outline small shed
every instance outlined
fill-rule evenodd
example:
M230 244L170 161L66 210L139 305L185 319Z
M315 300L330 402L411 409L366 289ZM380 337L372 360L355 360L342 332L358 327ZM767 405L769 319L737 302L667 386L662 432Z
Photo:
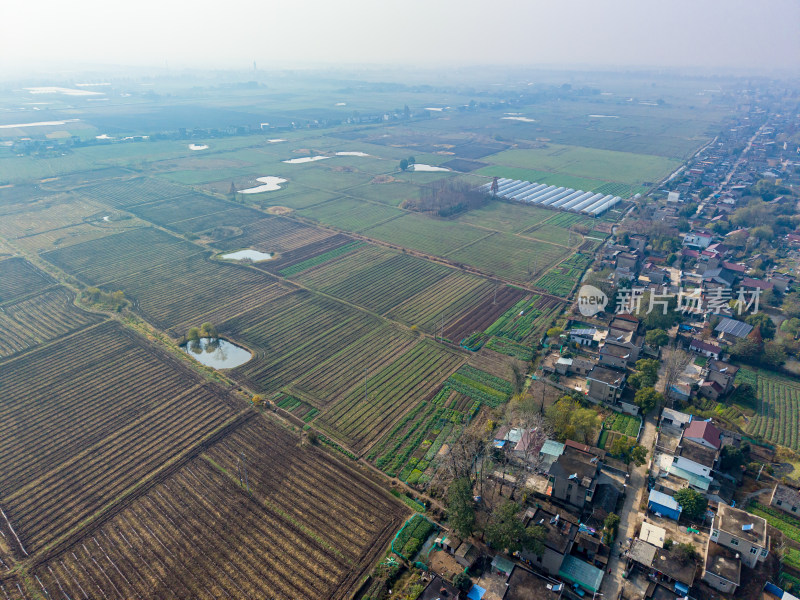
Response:
M461 543L457 550L455 551L454 556L455 560L462 566L468 569L473 567L478 558L478 550L470 543L465 541Z
M493 559L491 564L492 572L494 573L501 574L507 577L510 575L514 568L514 563L508 559L500 555L496 555Z
M648 499L648 509L652 512L656 513L664 517L678 521L682 512L682 508L674 498L664 493L654 489L650 491Z

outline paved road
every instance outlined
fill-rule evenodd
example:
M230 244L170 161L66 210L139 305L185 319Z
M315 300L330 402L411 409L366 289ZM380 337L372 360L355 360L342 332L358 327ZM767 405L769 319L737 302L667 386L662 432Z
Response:
M617 538L618 542L614 544L609 562L609 571L604 578L601 590L604 600L617 600L625 584L623 576L625 561L618 558L620 544L625 542L629 537L633 537L634 528L637 521L636 516L640 514L639 506L643 495L646 491L646 485L648 465L633 468L628 482L624 504L620 517L619 532ZM656 432L655 417L646 418L640 442L648 451L648 458L652 458L652 450L655 444Z

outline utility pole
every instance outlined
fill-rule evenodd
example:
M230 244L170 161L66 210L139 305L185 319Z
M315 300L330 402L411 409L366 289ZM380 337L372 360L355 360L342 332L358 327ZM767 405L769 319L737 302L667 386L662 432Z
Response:
M365 395L365 402L369 401L368 400L368 396L367 377L367 368L365 368L364 371L364 375Z
M496 281L496 282L494 290L493 305L496 305L496 298L497 292L499 285L499 281Z

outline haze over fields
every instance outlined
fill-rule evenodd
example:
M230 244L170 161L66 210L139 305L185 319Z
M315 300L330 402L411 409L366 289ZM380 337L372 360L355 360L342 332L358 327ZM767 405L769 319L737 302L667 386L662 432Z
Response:
M467 0L436 2L409 0L399 3L350 0L339 2L320 0L265 2L234 0L223 4L209 0L166 2L146 0L135 2L106 2L102 0L78 0L73 2L9 0L0 6L0 76L33 65L48 65L71 69L80 64L188 67L248 67L254 60L263 68L306 65L389 64L414 70L456 65L645 66L694 68L797 69L800 43L796 25L800 22L800 4L793 0L773 0L766 4L747 0L612 0L600 2L587 0L536 2Z
M746 600L800 583L800 405L800 1L554 1L218 1L0 0L0 600L240 600L411 600L466 597L488 600L579 600L583 598L717 598L716 590Z

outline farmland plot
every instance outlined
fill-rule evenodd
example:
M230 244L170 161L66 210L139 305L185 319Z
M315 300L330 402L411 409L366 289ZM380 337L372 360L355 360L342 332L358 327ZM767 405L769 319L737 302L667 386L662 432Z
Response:
M449 275L452 271L447 267L403 254L396 254L385 261L363 269L355 269L350 276L335 284L323 286L321 290L326 293L353 303L380 314L384 313L410 297Z
M242 226L242 234L237 236L218 241L214 246L223 251L250 248L265 252L274 252L285 253L335 235L334 232L324 230L289 219L281 217L270 217L265 215L264 219Z
M103 317L77 308L73 303L74 295L63 288L56 288L25 299L11 302L0 305L0 358L12 355L39 344L59 337L68 333L99 322Z
M462 357L428 341L422 341L375 374L368 375L366 401L364 391L360 386L326 408L316 422L323 428L358 452L366 450L408 410L419 401L431 396L440 384L445 379L465 361Z
M451 274L416 294L390 311L386 316L411 326L417 326L425 332L439 334L443 324L447 326L492 294L495 286L484 279L453 270Z
M116 181L105 182L97 185L81 189L79 193L84 196L111 207L124 209L157 200L179 196L187 193L187 188L161 181L144 178L138 178L122 182Z
M758 403L755 417L750 420L747 431L750 435L758 435L769 441L800 451L800 436L797 416L800 412L800 382L772 372L758 369L757 374L756 392Z
M368 333L380 327L381 322L374 317L333 300L318 297L305 291L298 291L277 298L255 307L220 325L219 331L246 345L254 354L253 358L243 365L232 370L233 376L262 392L273 392L303 375L323 361Z
M122 290L146 319L155 325L181 336L189 328L214 317L216 323L231 318L247 308L278 294L285 293L285 289L277 286L274 279L265 273L237 265L209 261L201 248L158 230L147 228L80 244L45 254L44 258L92 285L98 285L110 290Z
M471 245L446 255L448 259L475 267L488 274L522 282L530 281L532 277L537 275L569 254L570 250L562 246L505 233L495 233Z
M255 222L266 215L261 212L218 199L194 193L190 193L166 200L137 205L129 210L141 218L179 233L200 232L217 227Z
M480 401L473 400L446 385L429 401L423 401L410 411L370 450L368 458L374 461L376 466L392 477L398 476L402 480L411 485L424 486L432 477L436 469L436 459L443 446L452 444L460 435L464 427L480 408Z
M53 278L22 258L11 258L0 261L0 302L5 302L36 294L56 284Z
M36 573L51 598L63 590L72 598L84 598L87 590L107 598L253 598L342 600L351 596L379 553L409 513L372 482L315 449L298 449L296 437L276 425L254 419L211 448L205 457L196 458L106 522L38 567ZM247 459L247 486L239 482L237 466L242 455Z
M110 321L0 363L0 388L4 391L0 404L0 421L5 426L0 441L0 490L1 504L27 552L34 552L68 532L74 526L110 504L133 485L197 443L236 412L223 393L205 383L173 358L147 347L138 337Z
M313 368L289 387L289 392L309 401L316 406L321 407L338 401L354 389L363 386L365 373L375 373L407 350L417 341L416 337L389 325L384 325L370 331L350 344L344 347L317 367Z

